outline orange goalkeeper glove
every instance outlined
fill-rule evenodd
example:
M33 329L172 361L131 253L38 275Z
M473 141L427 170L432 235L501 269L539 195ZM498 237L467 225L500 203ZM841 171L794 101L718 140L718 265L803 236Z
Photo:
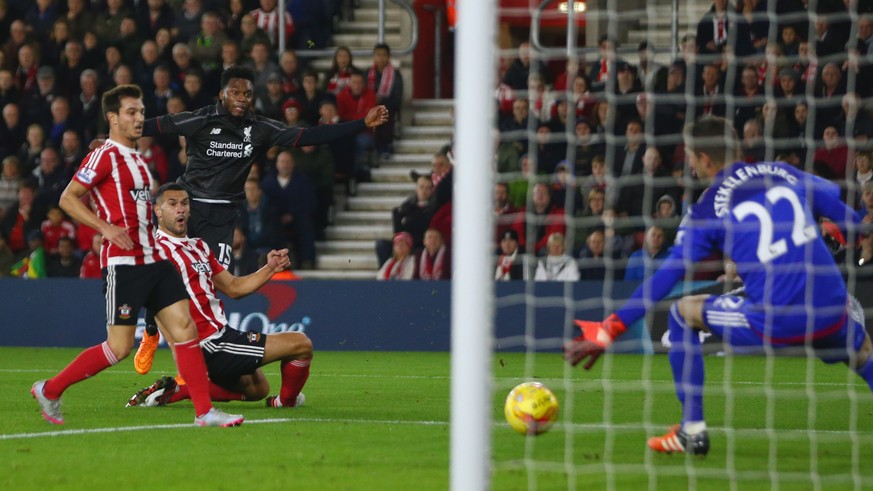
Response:
M564 344L564 357L567 362L574 366L587 359L584 366L586 370L590 369L605 350L613 342L615 338L624 333L627 329L623 321L616 314L611 314L607 319L601 322L575 320L576 325L581 329L583 334Z

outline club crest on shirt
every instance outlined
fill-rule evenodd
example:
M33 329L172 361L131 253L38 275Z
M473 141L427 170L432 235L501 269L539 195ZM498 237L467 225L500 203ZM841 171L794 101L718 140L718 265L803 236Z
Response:
M259 341L261 334L256 332L248 332L247 334L250 342L252 343L256 343Z
M150 201L151 197L150 190L146 188L142 188L140 189L133 189L129 190L131 197L134 201Z
M123 319L124 320L130 319L131 315L132 309L128 304L124 304L118 307L119 315L119 319Z
M96 176L96 172L92 169L86 168L81 168L77 173L77 178L84 183L91 184Z
M243 131L244 135L243 140L244 143L250 143L251 141L251 134L252 126L246 126Z

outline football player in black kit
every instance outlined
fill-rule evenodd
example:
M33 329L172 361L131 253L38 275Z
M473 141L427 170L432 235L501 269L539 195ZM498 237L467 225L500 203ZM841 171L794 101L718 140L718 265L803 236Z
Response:
M230 66L222 72L218 103L193 111L166 115L145 120L143 136L153 136L177 134L186 137L187 166L179 182L186 187L191 198L191 212L188 228L189 236L203 238L221 264L227 268L230 261L234 225L240 204L244 198L244 184L254 162L263 158L269 148L276 146L292 147L325 144L387 123L389 115L386 107L382 105L371 108L365 118L350 122L306 128L292 127L252 112L255 73L248 67ZM150 370L158 341L157 330L151 313L147 313L145 334L134 361L136 371L143 375Z

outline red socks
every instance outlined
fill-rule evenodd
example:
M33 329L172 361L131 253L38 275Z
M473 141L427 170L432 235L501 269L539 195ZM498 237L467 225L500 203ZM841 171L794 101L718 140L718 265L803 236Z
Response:
M280 367L281 371L281 386L279 396L281 403L287 407L294 406L298 395L307 381L310 371L311 358L305 360L295 360L282 362Z
M212 407L209 392L209 382L205 362L199 344L199 340L195 338L185 342L175 344L175 357L179 373L184 379L194 406L196 415L200 416L208 412Z
M58 399L68 387L85 379L95 375L105 369L118 363L107 342L87 348L82 352L56 376L46 381L43 392L48 399Z
M237 400L244 400L243 394L229 391L215 384L210 382L209 387L209 391L210 399L215 402L223 402ZM177 390L168 401L169 404L190 398L190 393L187 385L183 385L177 386Z

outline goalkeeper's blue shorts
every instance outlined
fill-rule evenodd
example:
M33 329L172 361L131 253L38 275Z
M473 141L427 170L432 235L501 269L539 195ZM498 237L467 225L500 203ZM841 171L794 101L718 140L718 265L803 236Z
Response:
M783 348L798 346L811 346L818 357L828 363L849 361L861 347L866 337L863 309L855 298L850 296L842 313L823 320L812 317L812 325L808 327L810 316L796 313L780 314L752 302L746 297L729 294L709 297L703 305L703 319L713 336L717 337L741 353L760 352L764 347Z

